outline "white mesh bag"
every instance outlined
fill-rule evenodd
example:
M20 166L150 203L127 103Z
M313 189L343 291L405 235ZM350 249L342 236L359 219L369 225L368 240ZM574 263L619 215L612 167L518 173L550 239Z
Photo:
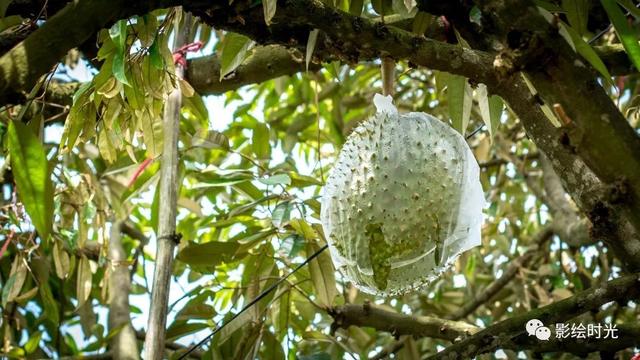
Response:
M400 114L391 103L391 97L376 95L374 100L378 113L353 130L345 144L323 190L321 218L334 264L348 279L364 292L384 296L398 295L431 282L450 266L461 253L480 244L480 229L483 219L484 198L479 178L479 167L464 138L448 125L425 113Z

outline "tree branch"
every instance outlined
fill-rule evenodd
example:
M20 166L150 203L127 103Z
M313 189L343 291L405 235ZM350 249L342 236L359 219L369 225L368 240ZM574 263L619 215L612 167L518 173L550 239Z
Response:
M528 134L550 159L555 170L562 175L564 185L581 208L599 228L594 229L594 234L603 238L630 271L640 270L640 241L635 230L640 228L640 201L640 159L634 155L640 153L640 142L609 99L604 97L591 76L587 86L579 80L590 74L572 60L579 60L574 53L565 54L571 62L563 61L564 66L577 66L567 70L566 84L562 72L551 69L554 75L551 79L543 74L549 63L544 63L533 77L534 83L552 103L557 102L563 106L575 123L557 129L549 122L517 70L505 72L503 67L494 68L494 55L432 40L390 26L354 16L325 5L317 0L280 1L272 26L265 26L262 8L243 1L203 4L193 0L183 5L212 26L245 34L260 42L304 49L310 29L317 28L322 30L316 46L315 58L324 61L336 59L351 62L389 57L434 69L455 73L486 84L492 92L503 97L520 118ZM110 2L105 16L99 13L106 7L100 0L84 0L69 5L18 46L0 58L0 102L25 89L52 66L63 53L82 42L78 35L61 34L69 23L75 23L74 32L93 32L113 19L168 4L173 0L166 0L132 7L121 0ZM46 49L51 39L47 31L55 38L56 51L36 51L40 47ZM598 100L592 103L585 87L597 93ZM35 49L34 56L24 57L29 49ZM111 20L95 19L99 14ZM111 7L122 7L118 13ZM94 1L101 6L92 7ZM596 109L594 103L603 106Z
M589 220L587 219L577 211L567 198L560 178L556 173L546 157L542 155L541 160L543 171L543 179L547 202L553 216L553 222L554 232L559 235L563 241L573 247L585 246L594 244L598 239L591 237L590 230L592 226Z
M617 155L622 146L627 148L622 157L640 165L640 158L632 160L639 151L631 151L637 141L628 124L616 120L616 129L603 129L596 135L592 127L580 130L595 136L607 136L607 141L625 143L603 148L603 142L590 142L591 146L581 146L579 153L564 141L573 130L572 126L555 128L542 111L538 99L531 92L519 71L506 72L494 66L495 55L432 40L389 26L351 15L325 5L316 0L287 1L279 6L274 21L277 25L265 26L260 9L232 9L244 22L229 20L230 16L194 10L204 21L215 27L242 33L264 43L278 43L301 48L305 46L308 33L313 27L322 30L316 55L326 59L341 59L345 61L358 61L390 56L397 60L405 59L413 64L458 74L487 85L492 92L501 96L519 117L529 135L540 149L550 158L555 170L562 175L565 187L584 212L597 227L592 235L602 238L621 260L624 267L631 271L640 270L640 240L635 229L640 226L640 211L633 213L632 208L640 207L640 202L618 195L633 187L640 191L640 181L631 180L640 176L640 171L633 172L635 165L619 159L612 163L608 158L614 149ZM620 115L612 102L608 99L607 111L612 111L611 119ZM621 176L625 179L619 183L604 183L600 179L608 181ZM589 94L582 94L579 103L588 102ZM590 103L590 113L601 114L603 109L596 111ZM598 128L602 128L605 122L598 118ZM554 83L563 80L559 74ZM573 93L568 88L562 91ZM586 122L597 120L591 117ZM594 164L601 161L608 164Z
M466 337L468 335L477 332L477 327L464 322L449 320L426 316L414 316L401 314L385 310L369 303L363 305L349 304L335 307L329 310L329 314L333 317L334 321L333 328L347 328L350 326L358 326L371 327L381 331L385 331L390 333L397 337L404 335L412 335L418 337L428 337L452 341L458 338Z
M533 1L526 0L494 1L476 1L488 25L491 34L501 39L504 49L499 56L499 70L504 73L524 71L544 100L553 107L561 109L566 115L564 123L560 129L557 139L567 150L579 156L598 178L607 185L619 187L625 194L624 198L615 200L615 205L620 208L636 230L640 230L640 156L640 138L599 83L595 71L581 58L574 51L558 33L558 29L550 24L539 12Z
M259 83L285 75L291 75L305 70L304 57L301 53L276 45L254 47L253 53L231 74L219 81L220 67L219 57L215 55L198 58L189 61L186 77L189 82L198 93L203 95L220 94L240 87L249 84ZM311 64L309 69L314 71L318 69L318 65Z
M110 271L109 282L109 331L113 331L119 329L110 340L110 349L115 360L136 360L140 358L134 329L131 324L129 300L130 288L130 279L127 258L121 243L122 222L117 221L112 224L111 235L109 242Z
M583 313L601 306L609 302L634 299L638 298L640 294L640 283L638 274L632 274L607 282L601 287L592 288L581 292L569 298L528 312L528 313L510 318L487 328L465 339L450 346L428 359L469 359L477 355L493 351L499 348L516 349L521 348L519 344L526 344L530 341L525 331L525 324L532 319L539 319L544 324L553 324L569 320ZM561 351L557 349L550 350L545 351Z
M550 238L553 234L550 226L546 226L536 235L532 242L536 247L526 252L522 255L511 261L503 273L502 276L491 283L479 293L475 297L472 301L467 302L450 316L450 319L458 320L466 317L470 314L474 312L477 308L486 303L511 281L522 267L526 267L533 258L540 252L540 248L544 242Z

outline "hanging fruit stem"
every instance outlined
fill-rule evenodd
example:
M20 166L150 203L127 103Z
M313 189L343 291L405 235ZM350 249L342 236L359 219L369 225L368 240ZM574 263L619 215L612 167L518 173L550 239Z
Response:
M395 62L392 58L386 57L382 59L381 69L382 85L382 91L385 96L389 95L394 96L395 74Z

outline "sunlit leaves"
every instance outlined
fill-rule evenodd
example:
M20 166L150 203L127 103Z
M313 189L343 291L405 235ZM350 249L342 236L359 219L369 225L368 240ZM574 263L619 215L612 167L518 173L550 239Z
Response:
M113 60L112 67L113 75L120 83L129 85L129 83L126 74L126 58L128 54L127 51L127 20L120 20L108 31L115 45L116 51Z
M463 135L464 135L470 119L472 100L472 90L466 78L456 75L445 73L446 84L447 88L447 95L448 107L453 127Z
M227 75L235 70L240 65L241 65L245 58L248 50L253 42L246 36L231 32L227 32L221 44L220 57L221 68L220 73L220 81Z
M143 139L147 149L147 155L152 158L157 156L162 153L163 139L163 123L162 119L157 112L151 112L149 109L139 112L139 119L143 135Z
M2 306L6 307L7 303L11 302L19 295L22 288L24 284L28 272L25 260L22 256L17 256L14 260L12 264L8 279L4 285L2 289Z
M85 256L81 256L79 260L77 272L76 289L76 294L78 299L78 303L77 308L79 308L89 299L92 287L92 273L89 261Z
M286 174L276 174L278 175L273 175L267 178L265 178L259 179L260 182L267 185L290 185L291 183L291 178Z
M483 84L479 84L476 89L476 91L480 113L483 121L487 127L492 138L497 131L501 115L502 115L503 103L502 99L496 95L488 96L487 87Z
M201 244L190 243L178 253L177 259L188 264L198 266L214 267L224 261L229 261L238 249L238 243L232 242L217 242L213 241Z
M252 148L255 155L258 159L267 159L270 155L271 151L271 147L269 142L270 136L269 129L266 124L260 122L256 122L253 129L252 144Z
M569 35L574 46L577 52L589 62L603 77L607 83L611 84L611 76L606 66L602 60L595 51L592 46L587 43L572 27L565 26L564 22L562 25Z
M53 257L55 269L57 275L60 279L64 279L68 276L70 269L70 260L67 252L62 249L59 241L55 241L52 249L53 253Z
M53 214L53 185L50 178L51 172L42 143L29 127L21 123L12 121L9 125L7 137L8 146L14 178L18 189L19 196L34 225L42 238L47 239L51 231Z

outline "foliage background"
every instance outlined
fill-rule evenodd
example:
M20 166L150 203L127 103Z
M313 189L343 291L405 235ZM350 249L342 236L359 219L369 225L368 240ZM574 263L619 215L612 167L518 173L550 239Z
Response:
M128 311L139 339L144 338L158 218L158 189L163 102L171 88L180 87L184 93L180 127L180 192L177 230L182 236L174 266L167 352L174 359L190 344L205 335L325 243L319 220L321 187L347 135L373 112L371 98L381 89L380 60L352 62L345 59L324 59L315 54L318 31L311 31L303 50L256 44L247 37L199 23L192 28L192 41L201 41L203 49L191 54L186 81L175 78L170 43L175 29L182 26L182 11L175 8L123 19L97 34L98 52L74 48L19 106L5 106L1 114L4 149L0 276L2 283L2 354L11 357L113 356L112 341L124 327L109 325L114 313L110 295L124 291L129 294ZM395 102L400 110L432 113L462 133L484 126L468 140L482 169L481 179L487 200L482 246L465 253L448 273L422 291L383 300L362 294L335 273L327 252L301 270L213 338L210 345L195 354L201 358L319 359L340 358L362 359L390 353L403 360L432 354L451 343L445 338L407 336L338 322L335 310L346 304L370 303L391 312L463 321L480 329L558 301L614 278L622 271L621 265L564 191L559 177L525 132L515 113L483 85L462 77L400 61L395 64ZM597 71L604 88L637 133L637 75L617 72L603 52L607 47L627 53L626 61L637 62L636 37L636 7L619 1L632 14L615 23L618 6L585 1L537 2L546 14L555 14L570 44ZM461 34L449 29L446 20L417 10L411 2L339 1L328 5L468 48ZM621 302L595 308L572 321L637 324L638 306ZM485 357L513 358L534 356L528 347L493 351ZM131 287L109 282L121 263L130 271ZM28 18L8 13L2 20L2 29L10 29ZM565 121L560 110L544 105L548 120L558 125ZM615 28L596 38L597 48L585 42L606 27L612 13ZM277 7L275 1L263 1L267 24ZM575 349L561 355L552 352L549 358L583 355ZM120 247L125 257L115 261L112 251ZM623 349L618 358L628 358L632 351Z

